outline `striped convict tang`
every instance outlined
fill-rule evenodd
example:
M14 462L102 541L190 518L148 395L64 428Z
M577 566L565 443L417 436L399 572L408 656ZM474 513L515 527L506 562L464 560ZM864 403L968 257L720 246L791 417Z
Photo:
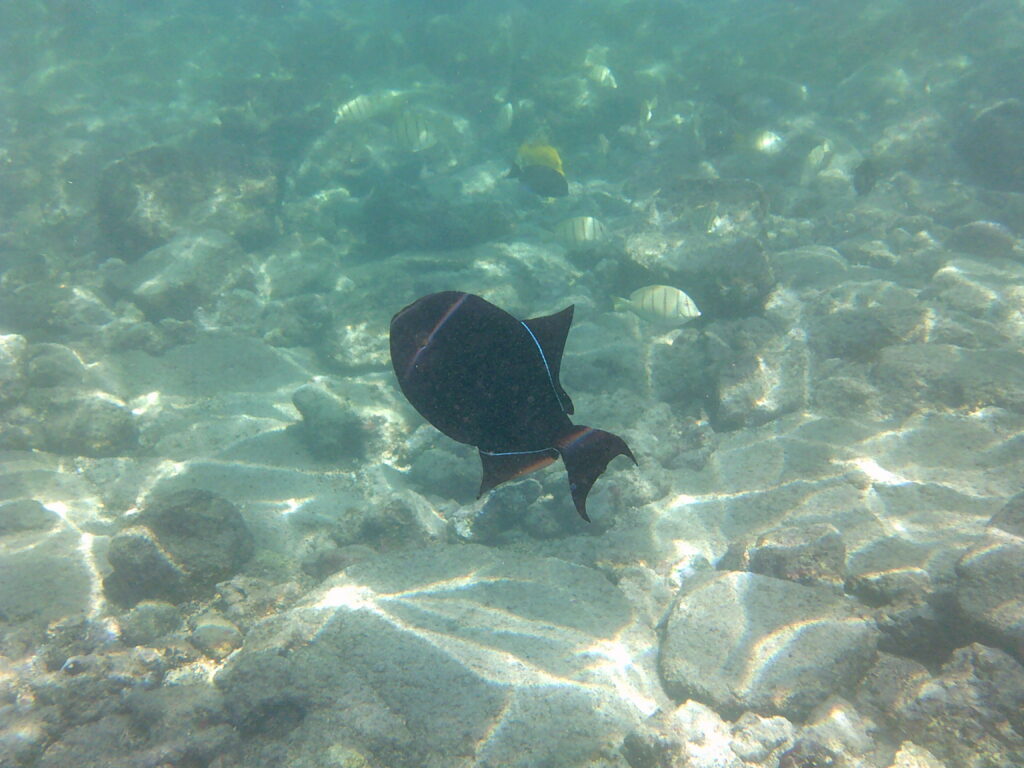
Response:
M651 285L634 291L628 299L616 298L613 303L616 311L630 310L642 318L654 322L680 324L700 316L701 312L691 298L681 290L670 286L660 285Z

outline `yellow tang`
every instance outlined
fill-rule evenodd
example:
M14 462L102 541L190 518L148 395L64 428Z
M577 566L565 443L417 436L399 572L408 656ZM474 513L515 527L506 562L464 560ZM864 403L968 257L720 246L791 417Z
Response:
M518 148L516 164L522 169L532 166L540 166L550 168L564 175L561 158L555 148L546 144L538 144L525 143Z

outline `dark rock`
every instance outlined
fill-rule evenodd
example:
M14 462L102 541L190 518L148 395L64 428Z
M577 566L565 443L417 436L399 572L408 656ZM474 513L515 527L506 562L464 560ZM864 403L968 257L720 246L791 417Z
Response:
M148 505L134 520L135 525L117 534L111 541L108 557L114 570L104 583L109 596L120 602L132 605L143 599L162 599L175 603L209 592L213 585L230 577L241 568L253 552L252 536L237 509L226 500L207 491L189 490L173 493Z

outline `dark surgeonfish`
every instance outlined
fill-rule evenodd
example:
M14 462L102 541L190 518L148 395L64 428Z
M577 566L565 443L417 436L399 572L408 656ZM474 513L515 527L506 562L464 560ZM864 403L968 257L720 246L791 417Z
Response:
M522 321L476 295L451 291L426 295L394 315L390 329L391 360L402 391L419 413L439 430L454 440L477 447L484 468L479 496L502 483L548 465L561 455L567 470L574 504L579 515L589 521L585 504L590 489L614 456L625 455L637 463L627 444L615 434L570 422L573 404L559 383L560 362L573 315L573 306L549 316Z

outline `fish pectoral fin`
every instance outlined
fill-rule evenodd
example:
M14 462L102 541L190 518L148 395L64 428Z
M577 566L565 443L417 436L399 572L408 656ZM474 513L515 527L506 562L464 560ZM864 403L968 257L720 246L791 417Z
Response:
M597 479L605 470L609 462L618 455L626 455L636 464L636 460L625 441L616 435L605 431L575 424L570 432L555 442L565 464L568 475L572 497L578 514L585 520L590 522L586 510L586 500L590 490Z
M505 482L527 474L550 464L558 458L558 452L554 449L548 449L539 451L508 453L487 453L480 449L479 454L482 462L483 474L478 497Z

